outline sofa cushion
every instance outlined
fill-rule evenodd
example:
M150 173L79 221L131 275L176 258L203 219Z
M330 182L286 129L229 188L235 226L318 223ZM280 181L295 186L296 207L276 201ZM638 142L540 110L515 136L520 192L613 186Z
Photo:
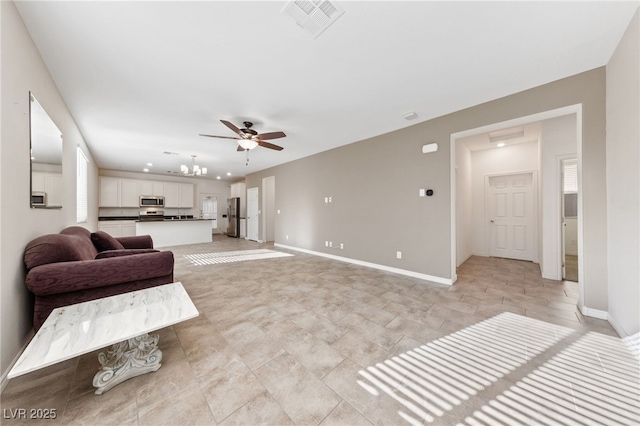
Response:
M95 259L102 259L114 257L130 256L136 254L154 253L159 252L159 250L151 249L124 249L122 250L109 250L103 251L98 254Z
M76 261L94 259L97 252L90 240L86 238L75 235L55 234L49 234L37 238L31 241L27 246L25 250L24 259L25 264L28 270L41 265L50 263Z
M107 233L103 231L98 231L91 234L91 240L99 252L110 250L121 250L125 247L113 237Z

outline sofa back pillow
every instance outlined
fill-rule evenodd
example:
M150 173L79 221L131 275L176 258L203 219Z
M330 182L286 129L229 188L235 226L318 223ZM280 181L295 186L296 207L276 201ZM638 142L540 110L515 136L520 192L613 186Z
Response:
M100 252L110 250L120 250L125 249L123 245L113 237L107 233L103 231L98 231L91 234L91 240L96 248Z

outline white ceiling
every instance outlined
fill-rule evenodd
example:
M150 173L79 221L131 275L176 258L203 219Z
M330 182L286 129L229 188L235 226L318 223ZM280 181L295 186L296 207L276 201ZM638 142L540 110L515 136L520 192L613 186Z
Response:
M56 83L100 168L139 172L151 161L151 173L165 174L190 161L190 155L197 155L197 164L208 168L211 178L231 172L231 179L302 157L384 133L607 64L639 2L456 2L338 1L345 14L315 40L282 11L286 1L113 2L17 2L17 6ZM281 152L260 148L251 151L249 167L233 140L205 138L197 134L235 135L218 120L227 119L240 127L243 120L253 121L258 132L284 131L288 137L271 141L285 147ZM418 117L408 122L402 115L414 110ZM164 155L165 150L181 155Z

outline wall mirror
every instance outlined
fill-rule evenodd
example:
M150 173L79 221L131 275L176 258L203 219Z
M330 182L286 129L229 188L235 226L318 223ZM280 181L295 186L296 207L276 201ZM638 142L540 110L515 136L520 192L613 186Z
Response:
M30 157L31 183L30 204L31 208L61 208L63 187L62 182L62 134L32 93L30 92L29 112L30 124Z

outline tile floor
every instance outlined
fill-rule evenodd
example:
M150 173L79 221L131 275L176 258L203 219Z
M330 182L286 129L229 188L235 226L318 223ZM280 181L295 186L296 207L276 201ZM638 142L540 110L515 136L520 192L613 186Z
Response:
M583 317L576 308L577 283L542 280L537 265L520 261L473 257L458 269L458 282L452 287L296 252L290 257L196 266L183 255L268 248L283 251L270 245L217 236L212 243L172 248L176 258L175 279L182 282L201 313L198 318L158 331L164 364L157 372L134 378L99 396L93 394L92 378L100 365L94 352L12 380L2 394L2 424L247 425L309 425L434 424L441 425L525 424L640 424L639 364L606 321ZM57 417L52 420L18 419L23 408L28 418L32 409L54 409Z

